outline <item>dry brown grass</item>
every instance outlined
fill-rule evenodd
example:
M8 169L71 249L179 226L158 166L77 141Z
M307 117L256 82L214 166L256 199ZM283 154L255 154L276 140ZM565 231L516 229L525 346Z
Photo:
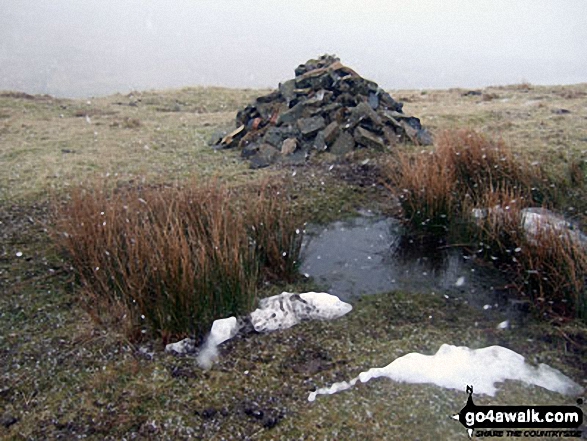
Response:
M501 188L508 188L514 191L525 193L529 191L535 178L527 172L528 168L524 163L515 159L509 147L500 139L494 140L481 133L466 129L443 131L437 137L435 154L441 165L452 170L452 176L455 180L454 189L459 197L471 199L475 204L487 191L491 191Z
M261 274L268 274L277 279L294 280L302 236L298 219L287 211L287 197L277 190L266 186L255 192L251 191L236 193L214 182L205 186L165 187L110 191L103 189L75 189L66 203L58 205L55 216L56 238L67 254L84 289L83 305L98 320L122 326L133 339L148 332L162 335L166 339L171 336L200 335L207 330L214 319L248 312L253 307Z
M587 250L568 233L563 233L550 229L544 229L534 236L533 240L524 240L516 268L518 272L518 279L523 293L529 296L540 309L547 312L552 316L562 318L577 316L587 323Z
M514 156L502 140L493 140L482 134L469 130L443 131L437 136L435 150L416 153L401 152L382 168L389 187L399 201L407 220L415 229L452 238L458 238L459 242L482 243L485 257L510 273L521 295L529 297L538 310L556 318L578 316L587 321L587 251L584 245L571 237L572 233L545 227L532 237L524 227L523 209L530 206L551 205L556 203L556 185L553 191L542 169L529 166ZM570 169L578 186L582 181L581 169L578 165ZM474 209L483 214L480 219L472 215Z
M474 237L485 245L485 255L512 275L513 284L521 296L530 299L538 311L558 320L576 316L587 322L587 250L572 230L562 230L552 227L545 221L534 230L528 231L524 225L524 211L525 201L518 195L499 193L487 194L488 209L486 217L477 221Z
M459 221L464 217L469 218L470 209L480 205L488 192L502 191L514 193L518 193L522 196L530 197L532 192L532 184L537 178L529 174L523 164L518 163L503 141L495 141L480 133L470 130L441 131L436 137L434 150L415 153L400 151L382 168L389 187L400 201L406 218L410 219L413 224L429 229L447 225L451 221Z
M422 152L413 156L406 153L401 152L396 156L392 157L381 170L386 178L386 185L397 197L403 209L404 215L412 224L421 226L429 229L444 228L452 212L455 199L453 195L455 180L454 169L445 163L445 158L441 157L434 152Z

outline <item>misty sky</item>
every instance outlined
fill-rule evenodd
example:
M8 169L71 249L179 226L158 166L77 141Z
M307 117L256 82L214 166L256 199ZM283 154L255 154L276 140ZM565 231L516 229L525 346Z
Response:
M371 1L329 0L248 0L175 0L171 2L152 0L0 0L0 90L20 90L30 93L47 93L58 96L79 97L137 90L203 85L238 87L276 87L279 82L293 77L293 70L300 63L324 53L333 53L363 76L388 89L470 87L527 82L534 84L563 84L587 82L587 0L375 0Z

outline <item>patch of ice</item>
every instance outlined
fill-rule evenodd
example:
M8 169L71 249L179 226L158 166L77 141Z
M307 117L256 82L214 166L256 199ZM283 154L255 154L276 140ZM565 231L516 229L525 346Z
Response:
M395 360L384 368L373 368L361 374L349 382L335 383L327 388L321 388L309 394L308 401L314 401L318 395L331 394L351 388L359 380L364 383L374 378L385 377L395 381L418 384L429 383L445 388L463 390L466 385L473 385L477 393L494 396L497 389L495 384L508 380L518 380L530 385L536 385L561 394L580 394L583 388L559 371L545 364L534 367L526 363L523 356L509 349L499 346L492 346L473 350L469 348L443 344L435 355L425 355L418 353L410 353Z

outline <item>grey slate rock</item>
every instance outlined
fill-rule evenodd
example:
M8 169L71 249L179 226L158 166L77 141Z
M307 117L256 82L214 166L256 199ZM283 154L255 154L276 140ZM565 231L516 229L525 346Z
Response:
M257 169L266 167L274 163L279 156L280 156L280 152L274 147L268 144L261 144L258 149L258 153L251 157L250 162L250 167L253 169Z
M372 132L360 126L354 130L353 136L356 142L361 145L368 148L372 148L378 150L383 150L385 147L385 142L379 136Z
M338 123L334 121L333 121L323 130L323 134L325 143L328 145L332 144L339 134L340 132L340 127Z
M302 117L305 109L305 102L299 102L290 109L279 116L277 121L277 125L290 124L294 124L298 119Z
M337 155L343 155L348 153L355 149L355 142L353 137L350 133L343 131L339 135L334 143L330 148L330 152Z
M278 89L256 99L237 113L237 132L227 135L219 143L217 134L213 142L218 148L239 147L243 157L249 159L253 168L265 167L275 162L298 164L304 163L310 155L326 150L335 155L343 155L359 147L383 150L392 147L399 142L411 141L416 144L430 144L433 137L422 127L419 119L403 113L403 104L395 100L374 82L361 77L358 73L341 63L339 59L331 55L325 55L300 65L295 70L295 78L280 83Z
M325 121L323 117L319 116L307 118L301 118L297 120L297 125L301 133L304 138L309 138L315 135L319 131L325 127Z

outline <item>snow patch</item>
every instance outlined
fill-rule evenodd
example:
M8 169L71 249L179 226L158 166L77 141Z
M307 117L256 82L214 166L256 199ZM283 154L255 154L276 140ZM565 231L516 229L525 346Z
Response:
M250 314L251 321L256 332L269 332L281 329L286 329L295 325L304 320L322 319L327 320L335 319L344 315L352 310L352 305L342 301L336 296L325 293L307 292L309 293L296 294L284 292L282 294L263 299L259 303L260 307Z
M374 378L387 377L394 381L418 384L429 383L445 388L463 390L468 385L473 385L476 393L494 396L497 390L495 384L508 380L518 380L530 385L536 385L561 394L578 394L583 391L580 386L557 370L545 364L534 367L526 363L523 356L509 349L499 346L492 346L473 350L469 348L443 344L435 355L425 355L418 353L410 353L395 360L384 368L373 368L361 374L349 382L335 383L327 388L321 388L309 394L308 401L314 401L318 395L331 394L351 388L359 380L364 383Z
M218 346L222 343L234 337L239 332L239 326L236 317L230 317L228 318L215 320L212 325L211 331L201 348L197 358L197 362L200 367L205 370L210 369L212 365L218 358Z
M214 321L210 332L200 349L197 358L198 365L203 369L210 369L214 362L218 360L218 346L224 342L232 338L244 327L246 322L250 321L255 331L261 333L290 328L302 321L315 319L330 320L343 316L352 310L352 305L344 302L334 295L312 292L298 294L283 292L282 294L259 300L259 308L254 311L245 320L231 317ZM186 339L166 346L166 351L182 354L189 352L186 348L189 341L194 342L190 339Z
M175 353L177 354L184 355L195 351L195 340L190 338L186 338L182 340L174 343L167 344L165 348L165 352Z
M540 239L543 234L551 232L561 235L566 235L574 243L587 248L587 235L582 232L576 225L568 221L563 217L549 210L538 207L530 207L521 210L521 224L528 240L535 243ZM498 206L492 208L486 209L475 208L471 210L471 214L474 220L478 222L484 219L490 214L496 214L501 215L505 214L505 210ZM521 252L520 247L514 251Z

